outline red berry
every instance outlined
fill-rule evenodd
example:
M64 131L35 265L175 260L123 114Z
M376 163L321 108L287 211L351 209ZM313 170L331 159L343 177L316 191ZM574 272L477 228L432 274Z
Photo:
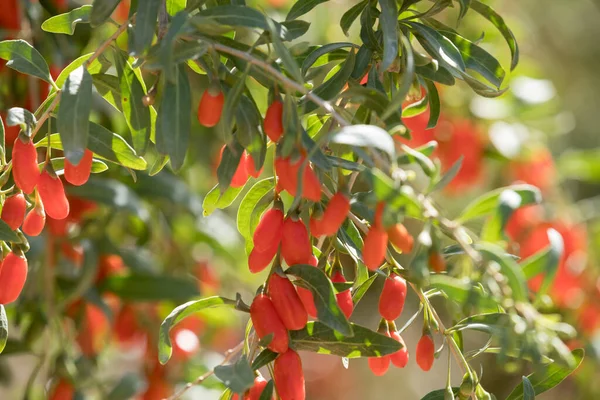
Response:
M70 163L67 159L65 159L64 174L66 181L76 186L79 186L84 184L88 181L91 171L93 160L93 153L88 149L86 149L83 156L78 165L74 165Z
M249 256L248 261L249 269L251 273L258 273L265 269L271 262L275 256L279 247L279 243L273 243L272 246L264 251L261 251L256 248L257 247L253 248Z
M25 234L29 236L38 236L42 231L45 225L46 217L45 210L41 207L36 207L27 214L23 223L22 229Z
M414 240L403 224L398 223L390 227L387 231L389 240L392 245L399 250L404 253L409 253L412 249L414 244Z
M249 175L246 166L245 155L243 153L240 159L236 170L234 174L230 183L230 186L234 188L241 187L245 185L248 179ZM219 164L220 164L226 145L221 148L219 159Z
M271 208L263 214L253 236L253 240L254 246L257 250L262 251L272 248L275 242L278 246L281 241L283 232L284 220L284 215L281 209L275 208Z
M287 218L284 222L283 233L281 245L281 253L285 261L288 265L303 264L309 263L312 255L312 245L306 228L301 219L295 220L291 218Z
M274 100L268 108L264 120L264 130L270 140L274 142L278 142L282 135L284 131L283 124L283 103L278 100Z
M300 169L304 162L305 157L300 157L296 162L292 162L289 158L280 158L276 159L275 164L276 172L279 178L280 184L283 189L287 191L293 196L295 196L298 182L298 176ZM321 201L321 184L313 169L307 164L304 168L302 176L303 182L302 197L315 202Z
M387 247L388 233L374 225L367 233L365 237L363 249L363 261L368 268L373 271L377 269L383 262L385 258Z
M433 251L429 254L428 260L430 268L435 272L438 273L445 271L446 267L446 263L444 257L439 252Z
M134 307L129 304L125 304L116 316L113 330L117 340L120 344L127 345L137 341L137 339L143 338L143 333L140 328Z
M416 361L420 368L424 371L429 371L433 365L434 359L434 351L435 353L434 343L431 335L423 335L419 341L417 345L416 352Z
M53 388L52 393L49 398L49 400L72 400L75 394L75 390L72 384L63 379L60 379L57 385Z
M401 343L403 347L398 351L390 355L391 362L397 367L402 368L406 366L408 362L409 356L408 350L403 339L398 332L394 331L395 332L391 332L391 337Z
M69 203L65 193L62 181L56 176L51 175L47 170L45 170L40 176L38 186L39 195L44 206L45 211L47 215L55 219L63 219L67 217L69 213Z
M261 170L256 170L256 168L254 160L251 154L246 152L245 151L242 160L244 161L246 170L248 174L249 175L255 178L258 178L261 174L263 170L263 168L259 169Z
M369 367L375 376L382 376L386 373L389 368L390 360L390 355L379 357L372 357L368 358L368 363Z
M278 178L277 183L278 191L287 190L290 194L295 193L295 189L297 185L297 176L290 173L290 163L289 158L276 157L274 164L275 164L275 171Z
M344 193L338 192L331 199L324 212L321 225L322 233L325 235L330 236L335 235L347 217L350 211L350 202L348 198Z
M289 340L287 330L276 310L270 298L263 294L259 294L254 299L250 308L250 314L253 325L258 337L261 339L271 334L273 335L272 339L267 347L273 351L279 353L285 353L288 349Z
M281 400L305 400L305 381L300 356L293 350L291 349L286 352L278 356L274 363L274 379L278 394Z
M297 293L294 286L287 277L282 277L275 273L270 276L268 285L269 295L280 318L288 330L299 330L305 327L308 321L308 314L304 307L302 302Z
M407 294L407 285L405 280L393 272L385 281L379 300L379 311L382 317L388 321L392 321L398 318L402 312Z
M5 202L2 208L1 218L12 230L16 230L20 227L24 220L27 206L25 198L21 192L17 194L6 198Z
M19 256L11 252L5 258L0 265L0 304L8 304L16 301L21 293L26 281L28 269L27 259L23 256Z
M248 391L244 396L244 400L259 400L262 394L268 383L263 377L259 375L254 379L254 384Z
M24 136L20 136L15 140L12 152L13 176L16 186L27 194L31 194L38 183L40 174L37 162L37 151L32 141L28 138L20 139Z
M317 312L312 292L308 289L299 286L296 287L297 293L308 315L313 318L317 318Z
M224 95L222 90L215 94L211 93L210 88L203 93L198 108L198 119L201 125L208 127L214 127L219 121L221 116L224 103Z
M320 237L325 235L323 231L322 224L322 220L323 216L322 215L318 216L318 217L313 214L311 217L309 224L311 236Z
M351 314L352 314L354 305L353 304L352 297L350 289L349 289L336 294L337 303L340 308L346 317L346 318L350 318ZM338 270L333 273L331 277L331 281L335 283L345 283L346 281L342 271Z

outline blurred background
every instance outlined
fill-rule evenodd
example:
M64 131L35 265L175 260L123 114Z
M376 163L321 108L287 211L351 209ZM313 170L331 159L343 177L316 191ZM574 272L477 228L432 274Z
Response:
M235 226L235 211L241 195L228 210L209 212L202 210L202 199L215 184L216 155L223 143L215 133L194 121L193 142L180 178L166 170L153 177L139 173L135 184L127 171L115 168L90 183L97 192L69 190L76 212L65 227L49 220L49 231L32 244L32 277L30 296L8 312L19 320L16 337L0 357L0 399L17 399L27 387L34 398L45 398L43 387L56 395L59 384L73 378L72 368L77 368L81 386L96 394L86 398L100 398L126 373L138 382L143 399L159 399L222 361L223 353L242 339L247 318L228 310L204 312L181 323L173 333L175 358L164 367L157 366L155 346L159 323L177 305L177 301L141 302L121 298L83 299L68 306L68 320L57 322L63 339L40 343L36 315L35 281L43 280L42 266L49 262L45 250L55 248L55 272L60 282L77 281L87 237L94 237L99 246L97 283L107 276L129 270L163 273L194 280L203 296L217 293L233 298L238 291L248 302L265 277L249 275L243 241ZM600 245L600 144L597 119L600 106L600 45L600 2L595 0L565 1L532 0L527 2L486 1L503 17L516 36L521 51L519 65L506 79L507 93L496 99L477 97L465 84L440 88L443 113L437 128L425 131L426 114L405 120L414 135L411 144L418 145L434 139L441 143L437 153L446 169L463 155L463 167L456 180L435 200L451 216L456 216L466 203L485 191L519 181L537 185L544 195L544 205L525 208L512 218L508 231L514 252L524 257L547 245L541 231L553 226L564 236L566 249L557 279L548 299L548 310L559 313L580 330L580 336L569 345L586 348L586 359L577 372L557 388L539 397L543 399L599 399L600 304L599 255L595 247ZM365 360L351 360L347 370L338 357L302 353L309 400L417 399L445 385L448 357L444 350L430 372L424 373L415 365L413 353L422 328L419 318L402 334L412 356L406 369L392 369L382 378L373 377ZM46 34L38 26L48 16L91 2L59 0L21 1L20 20L12 24L0 10L0 37L32 40L56 73L78 56L91 51L114 27L92 30L86 25L78 25L74 37ZM4 67L0 71L0 113L15 105L35 110L46 95L48 87ZM312 24L303 40L315 44L346 40L338 21L353 2L334 0L322 4L302 18ZM482 369L484 388L503 399L530 369L523 362L499 367L493 355L482 355L471 361L476 371ZM502 36L486 21L471 10L459 25L460 32L498 57L508 71L510 55ZM126 137L126 122L99 98L95 105L94 119ZM375 328L379 317L372 311L377 299L374 287L356 308L351 321ZM281 21L293 3L289 0L250 0L247 4L256 6ZM193 389L183 398L218 399L223 386L213 377ZM116 194L123 189L140 203L138 210L120 209L110 200L96 193L110 189ZM207 82L206 76L192 73L194 109ZM398 326L403 326L419 305L411 292ZM474 351L485 343L486 337L465 336L465 349ZM46 360L44 346L63 349L58 359ZM448 10L443 19L448 26L456 27L457 10ZM124 1L113 18L123 21L128 11ZM263 113L267 105L266 93L256 98ZM452 382L459 385L463 375L453 367ZM353 25L349 39L357 42L359 25ZM7 146L18 132L8 130ZM444 301L435 303L443 315ZM406 226L417 231L419 226L410 222ZM352 280L352 268L345 275Z

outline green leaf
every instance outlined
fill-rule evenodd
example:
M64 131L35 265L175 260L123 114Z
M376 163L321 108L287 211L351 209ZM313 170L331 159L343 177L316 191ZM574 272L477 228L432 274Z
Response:
M217 209L222 209L226 208L233 203L239 194L243 189L243 187L233 188L231 187L227 188L222 194L218 184L205 196L203 203L203 214L205 217L213 213Z
M6 346L6 345L8 338L8 323L6 311L4 305L0 304L0 354L2 353Z
M396 112L402 113L402 106L411 87L414 79L415 71L414 55L411 44L403 34L401 37L402 44L405 52L403 58L405 62L402 78L401 85L397 92L393 96L387 107L383 113L382 118L386 119Z
M102 281L100 285L100 290L104 292L111 292L123 300L129 301L146 302L171 300L169 301L185 301L199 295L196 281L181 278L169 275L129 274L130 275L111 276Z
M506 254L501 247L487 243L478 243L478 250L486 260L495 262L500 266L500 270L506 279L508 284L512 291L512 299L516 302L523 302L527 301L527 288L525 282L525 277L522 270L513 258L506 255Z
M257 370L265 366L273 361L277 358L279 354L267 348L262 351L262 352L258 354L253 361L251 366L253 370Z
M53 83L48 66L46 62L39 52L24 40L8 40L0 42L0 58L7 61L6 66L22 73L37 77L49 83Z
M447 275L436 274L429 277L429 286L443 291L447 296L448 300L453 301L462 306L465 305L473 305L492 310L497 309L498 304L490 295L483 292L480 287L470 284L469 280L466 280L454 278Z
M267 178L255 183L250 190L246 193L239 206L237 216L237 227L239 232L246 241L247 244L251 244L253 239L253 234L256 227L251 224L252 216L257 206L261 200L272 193L274 186L274 178Z
M534 400L535 398L535 391L531 383L527 377L523 375L522 379L523 389L523 400Z
M471 0L459 0L460 10L458 18L458 21L460 21L466 14L467 13L470 6Z
M259 399L257 400L270 400L273 398L274 386L274 380L271 379L267 384L263 390Z
M544 272L544 278L540 287L537 293L538 298L548 292L553 282L558 270L560 260L564 252L564 242L562 236L555 229L549 228L547 233L550 244L545 248L524 260L521 264L522 270L527 280L543 272Z
M321 354L327 354L350 358L367 357L374 357L386 355L394 353L402 348L401 344L395 340L384 335L374 332L367 328L354 324L350 324L354 335L350 337L343 336L338 332L317 321L310 321L304 329L290 332L291 341L290 346L296 350L310 351Z
M465 64L460 52L458 49L450 40L434 29L420 23L407 21L402 22L409 27L419 42L427 52L439 62L464 72L465 70Z
M362 299L367 292L370 287L377 278L378 274L373 274L366 280L356 287L352 292L352 300L355 307Z
M139 2L137 9L133 40L133 45L132 50L137 55L141 55L151 45L154 35L157 22L158 12L162 2L161 0L144 0L143 2Z
M445 397L446 389L440 389L431 392L420 399L423 400L446 400L446 395ZM456 387L452 387L452 390L455 395L459 394L458 393L460 388Z
M492 242L502 241L504 229L509 219L513 214L521 205L521 197L514 190L507 189L501 193L498 199L498 204L495 212L483 227L481 236L482 240Z
M2 220L0 220L0 240L3 241L9 242L18 243L21 241L20 239L14 231Z
M235 301L221 297L214 296L198 300L190 301L177 307L165 318L160 327L158 345L158 356L160 363L164 365L170 358L172 353L172 347L169 335L170 330L182 320L191 315L204 309L219 306L225 306L233 308L236 303Z
M127 400L135 397L136 394L143 390L145 386L144 382L138 374L129 372L131 373L126 373L112 389L108 394L106 398L108 400Z
M52 17L44 21L41 26L42 30L52 33L58 33L62 34L73 35L75 30L75 26L79 23L90 23L90 15L92 11L92 6L88 5L85 5L78 8L76 8L67 13L60 14Z
M113 12L121 1L122 0L94 0L92 6L90 21L93 28L101 25L108 20L111 16Z
M286 17L286 21L294 20L303 15L309 12L318 5L329 0L300 0L296 1L288 13Z
M187 0L166 0L166 9L168 14L172 16L174 16L181 11L185 11L187 4Z
M241 394L253 386L255 377L253 370L251 368L246 355L242 355L236 363L228 365L219 365L214 368L214 375L218 378L233 392Z
M181 178L167 171L162 171L152 176L148 176L144 174L138 174L138 183L132 187L142 197L161 200L165 200L179 207L184 207L195 216L198 218L202 217L202 203L200 199Z
M189 137L191 126L191 92L187 73L184 66L176 66L177 73L175 82L166 81L160 107L158 111L156 137L156 148L160 153L169 155L173 169L178 171L183 164L189 143Z
M437 88L433 81L427 80L425 78L425 84L427 91L427 97L429 105L430 115L426 129L430 129L435 127L439 119L440 114L441 110L440 100Z
M514 191L521 196L521 206L532 204L539 204L541 201L541 192L536 186L525 184L517 184L493 190L482 195L467 205L457 220L461 224L472 219L486 216L493 212L497 206L499 197L505 190L509 189Z
M79 57L73 61L63 69L57 78L55 82L58 87L62 87L66 81L68 77L73 71L86 63L93 53L89 53ZM102 68L102 64L98 59L94 59L91 64L87 68L89 73L93 75L99 73ZM52 87L51 92L53 92L56 90Z
M220 191L222 195L226 190L230 188L230 184L240 164L244 149L237 141L233 141L230 145L226 146L223 150L221 160L217 169L217 177L218 179Z
M379 69L381 71L386 71L394 62L398 54L399 48L398 33L398 10L396 0L378 0L381 7L381 13L379 19L380 26L383 34L383 42L384 48L383 57Z
M27 131L29 127L32 128L37 124L37 120L34 114L27 110L23 108L17 107L13 107L8 110L6 118L6 124L9 126L19 126Z
M383 151L389 155L391 159L395 159L395 146L394 141L388 132L374 125L353 125L344 127L332 136L331 141L333 143L338 143L360 147L369 147L378 149Z
M120 87L119 78L113 75L103 74L95 74L91 76L96 89L101 96L118 111L122 113L121 98L121 92Z
M271 37L273 42L273 46L276 53L280 58L282 63L286 70L294 79L298 83L303 83L304 81L298 65L290 53L289 50L283 43L279 37L278 32L278 27L274 21L270 19L265 19L268 26L268 29L271 33Z
M424 173L428 176L432 176L435 172L436 168L432 160L426 156L421 152L401 143L401 149L405 152L405 156L407 156L402 158L407 160L409 164L416 163L422 168Z
M347 36L349 35L349 30L353 23L363 11L367 6L369 4L368 0L363 0L355 5L345 12L341 18L340 22L340 26L344 34Z
M429 63L421 67L420 65L415 67L416 74L426 79L441 83L448 86L451 86L455 84L455 79L453 75L444 67L433 63Z
M222 112L219 124L219 129L226 141L230 141L232 129L234 125L236 113L243 93L246 89L246 79L250 70L250 65L248 65L245 71L237 80L232 88L226 94ZM218 180L223 185L224 185L224 181ZM239 123L238 124L241 128L243 124Z
M353 71L356 58L355 52L351 50L341 67L333 76L314 89L313 88L313 93L324 100L328 101L334 99L342 91ZM310 113L318 109L320 107L315 103L304 99L305 109L305 113Z
M88 142L92 96L92 77L84 66L80 66L71 73L62 88L60 104L57 120L57 127L66 157L72 164L77 165L83 156Z
M91 177L84 186L68 186L67 192L73 195L95 201L113 208L131 213L139 218L143 221L147 221L150 216L147 209L132 189L128 186L116 180L96 177Z
M324 56L336 50L348 47L354 47L354 44L349 42L338 42L336 43L332 43L317 47L311 52L307 55L302 64L301 71L302 75L305 76L310 68L320 59ZM328 58L326 61L330 61Z
M65 161L65 157L59 157L51 159L52 168L56 171L57 175L61 175L64 169ZM93 159L92 164L91 173L100 173L105 171L109 168L105 163L99 160ZM42 168L44 163L43 162L38 164Z
M452 165L435 185L431 191L438 191L444 189L456 176L460 170L464 159L462 154L457 161Z
M574 349L571 353L575 360L575 364L570 367L554 363L543 367L539 370L527 376L527 378L533 388L536 396L551 389L559 384L574 371L578 368L582 361L584 356L584 349ZM507 398L507 400L525 400L524 387L524 383L522 382L513 390Z
M334 287L329 279L322 270L310 265L294 265L286 270L286 273L294 276L300 278L304 286L312 292L317 312L317 317L321 323L345 336L352 336L353 332L349 322L337 304Z
M515 68L519 60L519 50L518 45L513 33L508 27L501 16L495 12L492 8L476 0L471 1L471 8L488 20L498 29L508 44L511 54L511 72Z
M143 86L138 77L124 55L119 51L115 51L115 61L119 79L121 95L121 107L132 136L133 142L133 147L141 156L145 153L151 137L152 124L150 112L150 108L143 104L143 98L146 94Z

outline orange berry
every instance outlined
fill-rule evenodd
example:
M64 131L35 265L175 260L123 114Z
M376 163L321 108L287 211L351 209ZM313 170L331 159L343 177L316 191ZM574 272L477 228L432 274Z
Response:
M347 217L350 211L350 202L347 196L341 192L337 192L331 199L324 212L321 225L321 232L325 235L330 236L335 235Z
M66 181L76 186L82 185L86 183L90 177L93 160L93 153L88 149L86 149L83 156L78 165L72 165L66 158L65 161L64 174Z
M265 132L272 142L278 142L282 135L284 131L283 122L283 103L278 100L274 100L268 108L266 113L263 124Z
M285 261L289 266L297 264L309 264L312 254L312 246L308 232L304 224L301 219L295 220L288 217L284 222L281 246L281 253Z
M387 231L389 240L392 245L403 253L407 253L411 252L414 244L414 239L407 230L403 224L399 223L390 227Z
M28 138L22 135L21 135L15 140L12 152L13 176L16 186L27 194L31 194L38 183L40 174L37 162L37 151L32 141Z
M274 379L278 394L281 400L305 400L305 381L300 357L294 350L290 349L288 351L278 356L274 363Z
M349 289L336 294L337 303L340 308L346 317L346 318L350 318L353 311L354 306L350 289ZM345 283L346 281L342 271L338 270L333 273L331 277L331 281L335 283Z
M5 200L0 217L12 230L16 230L20 227L24 220L27 207L25 197L21 192L17 194L9 197Z
M430 268L435 272L438 273L445 271L446 267L446 263L444 258L442 254L436 251L432 251L429 255L428 260Z
M254 247L259 251L264 251L273 247L276 242L278 246L281 241L283 232L284 220L284 216L282 210L275 208L271 208L263 214L257 227L253 235L253 239Z
M38 236L42 232L45 225L46 217L45 210L41 207L34 207L26 216L23 223L22 229L25 234L29 236Z
M198 119L201 125L208 127L214 127L219 121L221 116L224 103L224 95L222 90L215 94L211 93L210 89L207 89L203 94L200 101L198 109Z
M423 335L419 341L417 345L416 352L416 361L420 368L424 371L429 371L433 365L435 349L433 340L431 335Z
M392 272L385 282L379 300L379 312L383 318L389 321L393 321L401 315L404 305L407 293L407 285L405 280L400 276Z
M395 332L391 332L391 337L401 343L403 347L398 351L390 355L391 362L397 367L404 368L407 364L409 359L409 355L408 350L403 339L398 332L394 331Z
M368 268L373 271L377 269L383 262L385 258L387 248L388 236L387 232L380 229L375 225L366 233L363 249L363 261Z
M56 176L51 175L48 170L44 170L39 179L38 188L40 198L44 206L45 212L51 217L55 219L63 219L67 217L69 213L69 203L65 193L62 181Z
M269 295L278 314L285 326L289 330L299 330L305 327L308 321L308 315L299 296L296 291L294 286L287 277L282 277L276 273L270 276L268 285Z
M250 308L250 314L253 325L258 337L261 339L272 334L273 336L271 341L267 347L273 351L279 353L285 353L288 349L289 339L287 330L275 308L270 298L263 294L259 294L254 299Z
M8 304L16 301L21 293L27 279L28 267L27 259L23 255L19 256L11 252L5 258L0 265L0 304Z

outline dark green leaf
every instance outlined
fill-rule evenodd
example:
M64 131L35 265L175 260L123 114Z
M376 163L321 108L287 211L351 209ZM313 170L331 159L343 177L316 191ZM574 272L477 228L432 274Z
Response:
M300 83L304 83L303 77L297 64L287 48L280 39L278 34L280 29L278 25L274 21L270 19L266 19L266 22L271 33L271 37L273 42L273 46L277 55L279 56L283 65L288 73L294 78L296 82Z
M469 205L467 205L457 220L458 222L463 223L472 219L488 215L493 212L497 205L499 196L507 189L513 190L521 196L521 206L532 204L537 204L541 202L541 193L539 189L533 185L523 184L514 185L496 189L485 194L472 201Z
M359 81L366 75L369 69L372 62L373 56L373 52L370 48L365 45L361 45L356 55L356 59L353 71L352 70L351 78Z
M185 301L199 295L196 281L168 275L130 274L131 275L111 276L102 281L100 288L102 292L110 292L122 299L128 301L146 302L171 300L172 301Z
M243 27L267 31L271 30L270 26L273 25L276 37L283 38L283 30L280 24L272 20L259 11L254 8L238 5L220 5L202 10L192 18L192 23L200 30L206 29L207 26L216 25L239 27Z
M324 100L331 100L337 96L342 91L353 71L356 57L355 53L352 49L341 67L333 76L313 90L313 93ZM310 102L306 98L304 102L305 106L305 113L310 113L318 109L319 107L316 103Z
M535 391L531 383L527 377L523 375L522 379L523 389L523 400L534 400L535 398Z
M322 57L336 50L343 48L355 46L349 42L339 42L337 43L332 43L317 47L311 52L308 55L304 60L302 64L301 71L302 75L305 76L310 68Z
M94 0L92 6L90 21L93 28L101 25L108 20L111 16L113 12L121 1L122 0Z
M486 260L495 262L500 266L500 270L506 279L508 284L512 291L512 299L517 302L523 302L527 301L527 290L525 278L522 270L513 258L506 255L506 253L498 246L486 243L479 243L479 247L478 250Z
M383 57L380 66L380 71L386 71L394 62L398 54L399 48L398 33L398 10L396 0L378 0L381 7L381 12L379 20L380 25L383 35L383 42L384 48Z
M401 344L393 339L356 324L350 324L354 335L351 337L345 337L320 322L309 322L304 329L290 332L291 341L290 346L297 350L309 351L322 354L336 355L342 357L352 358L365 357L376 357L394 353L402 348Z
M160 327L158 345L158 355L160 363L164 365L170 358L172 353L172 348L169 333L172 328L185 318L204 309L219 306L225 306L233 308L236 303L234 300L227 299L222 297L215 296L198 300L190 301L177 307L165 318Z
M96 177L91 177L84 186L69 186L67 190L70 194L97 202L119 210L126 211L135 215L143 221L149 220L149 212L135 193L126 185L116 180Z
M202 204L201 200L180 177L166 171L162 171L152 176L148 176L144 174L138 175L138 183L132 187L140 196L148 198L166 200L179 207L184 207L197 217L202 217Z
M346 170L358 172L365 170L365 166L356 162L337 157L333 156L326 156L328 160L330 165L337 168L341 168Z
M4 305L0 305L0 354L2 353L6 346L6 345L8 338L8 322L6 312Z
M121 107L132 136L134 149L142 156L145 152L151 137L152 123L150 112L150 108L143 104L143 98L146 94L141 82L124 55L119 50L115 54L116 67L119 77L121 96Z
M158 111L156 135L156 148L160 153L169 155L171 161L171 165L174 170L179 170L183 164L186 154L189 142L189 137L191 126L191 92L188 77L184 66L175 66L176 72L176 78L174 82L166 81L160 107Z
M236 199L239 194L243 189L243 187L238 187L236 188L228 187L222 194L219 185L217 185L211 189L204 199L203 204L203 215L207 216L213 213L217 209L222 209L226 208Z
M121 92L120 87L119 78L113 75L103 74L96 74L91 76L95 87L100 95L118 111L122 112L121 99Z
M427 89L427 97L429 105L430 115L427 126L427 130L433 128L437 125L441 110L440 100L438 92L434 82L425 79L425 85Z
M460 52L454 44L450 40L434 29L420 23L407 21L404 24L408 25L415 36L424 49L439 62L464 72L465 70L465 64Z
M133 45L132 50L137 55L141 55L151 45L154 35L157 22L158 12L162 2L161 0L146 0L138 2L133 40Z
M343 15L340 21L340 26L344 34L347 36L349 35L348 31L353 23L368 5L368 0L363 0L352 7L347 11Z
M256 357L253 361L251 366L253 370L257 370L265 366L273 361L277 358L279 354L274 352L267 348L268 349L265 349L260 353Z
M225 146L222 152L222 157L217 170L217 176L219 184L220 193L223 194L230 186L231 181L239 166L244 149L237 141L233 141L230 146Z
M214 375L218 378L233 392L241 394L253 386L255 377L253 370L251 368L246 355L243 355L236 363L228 365L220 365L214 368Z
M337 303L334 287L329 279L322 270L309 265L294 265L286 270L286 273L300 278L304 286L312 292L316 308L319 321L325 325L345 336L353 336L352 328Z
M70 35L74 35L75 27L78 23L90 23L90 15L92 11L92 6L88 5L85 5L74 9L66 13L60 14L52 17L44 21L41 26L42 30L52 33L58 33Z
M575 349L571 353L575 360L575 364L570 367L554 363L543 367L538 371L528 375L527 379L528 379L535 392L536 396L551 389L556 386L574 371L577 369L584 357L584 349ZM515 388L507 398L507 400L524 400L524 386L522 382Z
M260 201L266 196L272 193L274 186L274 178L266 178L254 184L254 186L246 193L239 206L237 216L237 227L239 232L246 241L247 245L252 243L252 239L255 227L251 223L253 212Z
M57 120L57 127L61 140L66 158L74 165L78 164L83 156L88 142L92 96L92 78L85 67L81 66L73 71L69 76L62 88L60 104Z
M161 41L159 51L161 64L163 65L163 69L168 81L175 84L178 77L178 72L177 68L174 68L174 56L175 44L179 34L185 28L189 15L185 12L181 12L171 19L171 23L167 32Z
M416 74L426 79L441 83L448 86L451 86L455 84L455 79L453 75L444 67L433 63L430 63L423 66L416 66L415 69Z
M294 20L303 15L309 12L318 5L329 0L300 0L296 1L288 13L286 17L286 21Z
M144 389L144 382L138 374L129 372L125 374L113 388L108 394L106 398L108 400L126 400L136 397L134 396Z
M257 400L270 400L273 398L274 386L274 382L273 380L269 380L269 381L263 390L259 399Z
M446 395L445 397L446 389L440 389L431 392L420 399L423 400L446 400ZM453 387L452 390L455 395L459 393L459 388L457 387Z
M395 159L395 146L394 141L388 132L374 125L352 125L343 128L333 135L330 142L344 144L352 146L363 147L369 147L378 149L383 151L389 155L391 159Z
M402 113L402 106L411 87L414 79L415 70L414 57L412 47L406 37L402 34L401 39L404 51L404 58L405 63L403 71L401 85L397 92L393 96L389 104L383 113L382 118L386 119L396 112Z
M21 241L20 240L16 233L2 220L0 220L0 240L3 241L9 242L18 243Z
M495 12L492 8L476 0L471 1L471 8L490 21L500 32L505 39L511 51L511 70L514 70L519 60L519 51L517 43L513 33L508 27L501 16Z
M24 40L8 40L0 42L0 58L7 61L6 66L25 74L35 76L49 83L53 82L48 66L46 62L39 52Z

